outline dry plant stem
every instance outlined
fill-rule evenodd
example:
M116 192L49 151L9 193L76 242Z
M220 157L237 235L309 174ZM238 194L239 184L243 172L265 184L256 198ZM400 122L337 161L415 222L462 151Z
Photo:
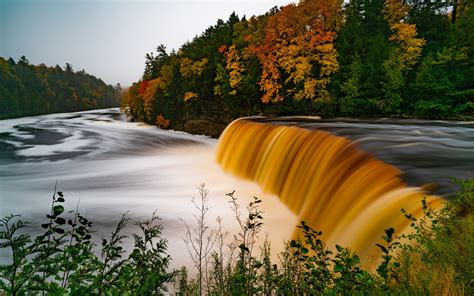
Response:
M212 251L217 239L216 233L210 229L206 222L206 216L210 208L209 204L208 191L205 187L204 182L198 187L199 197L197 201L194 197L192 203L199 214L193 215L196 223L196 227L192 228L183 220L182 220L186 228L186 237L184 240L189 254L198 272L197 278L198 290L199 295L203 295L209 287L208 262L210 253Z

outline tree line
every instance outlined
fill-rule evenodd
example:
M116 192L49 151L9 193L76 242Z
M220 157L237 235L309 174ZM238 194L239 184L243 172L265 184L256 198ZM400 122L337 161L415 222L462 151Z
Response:
M69 112L112 107L117 107L120 103L121 92L119 84L115 87L108 85L98 78L85 72L84 70L75 72L68 62L64 69L59 66L51 67L41 64L37 66L30 64L27 58L23 56L16 62L11 57L7 60L0 56L0 119L52 113Z
M209 123L227 123L237 117L260 114L271 115L314 114L327 116L465 119L474 116L473 45L472 35L474 18L471 2L456 0L453 6L450 2L418 1L409 4L401 0L352 0L347 4L334 0L305 0L298 3L272 9L264 15L239 18L234 12L227 21L220 20L190 42L185 43L179 50L168 52L163 45L158 46L155 53L146 54L145 70L141 79L132 85L124 97L123 106L135 119L165 127L181 128L191 121L204 118Z

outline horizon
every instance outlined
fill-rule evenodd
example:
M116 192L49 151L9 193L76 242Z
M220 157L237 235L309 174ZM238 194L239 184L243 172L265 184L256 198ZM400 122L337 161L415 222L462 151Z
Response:
M194 0L181 1L155 0L126 1L120 0L91 0L75 1L46 0L41 2L30 0L0 0L0 56L6 59L12 58L16 61L22 56L26 56L31 64L39 65L43 63L51 67L58 65L64 68L66 63L71 64L74 71L84 70L89 74L93 75L112 85L119 83L125 87L140 79L143 73L146 53L155 52L157 45L164 44L168 51L177 50L184 44L202 33L205 29L216 24L218 19L226 20L234 12L241 18L265 13L273 7L285 5L296 1L286 0L263 0L256 3L246 0L235 0L231 1L219 0L204 1Z

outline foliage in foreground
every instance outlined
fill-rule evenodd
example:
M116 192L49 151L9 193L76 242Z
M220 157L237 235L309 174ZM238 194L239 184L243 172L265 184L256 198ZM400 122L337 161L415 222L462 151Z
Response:
M46 215L48 221L41 225L45 232L33 238L23 231L28 224L15 215L8 216L0 220L0 248L8 248L11 252L11 259L9 263L0 265L0 291L5 291L7 295L46 294L61 295L65 294L78 295L96 294L101 295L118 295L129 290L132 294L147 295L160 295L167 291L167 285L174 277L176 272L168 272L167 268L171 259L166 253L167 241L161 237L162 227L155 212L149 220L134 222L140 230L133 235L134 245L129 255L125 257L124 241L128 236L122 232L131 219L123 215L108 239L102 239L100 251L92 239L92 223L77 210L66 213L63 204L65 200L61 191L53 196L50 214Z
M167 271L171 258L166 253L166 241L161 237L162 227L158 223L158 218L155 213L150 220L136 223L140 232L133 235L135 245L128 256L122 246L127 236L123 234L123 229L130 220L124 214L109 239L103 239L99 256L92 238L92 223L76 210L69 212L69 219L65 217L62 192L54 196L47 222L41 225L46 231L34 239L22 232L27 224L14 215L0 219L0 247L9 249L12 255L10 264L0 265L0 290L12 295L35 294L104 294L159 295L165 293L173 281L176 295L387 295L433 295L472 295L474 291L474 240L474 179L456 180L461 188L457 196L442 210L434 212L426 201L422 201L424 214L422 218L417 219L409 213L402 210L406 218L412 221L413 233L395 238L393 228L387 229L382 237L383 241L377 245L382 252L381 263L375 272L364 270L360 265L359 257L348 249L337 245L332 252L320 238L321 233L302 222L300 226L303 234L302 240L291 240L279 255L279 262L272 262L270 244L266 239L262 246L257 246L257 240L263 226L263 213L259 208L260 200L256 197L243 213L233 193L227 194L240 231L229 239L229 233L224 231L218 218L218 228L213 230L207 225L206 216L209 206L205 186L199 188L199 198L193 201L198 212L194 228L187 225L186 241L197 272L196 277L188 279L188 271L184 267L179 271Z
M304 235L302 239L288 242L285 251L280 253L278 262L272 262L270 254L270 244L266 241L259 249L255 244L263 222L262 213L257 207L261 200L256 199L250 203L245 214L240 212L233 193L229 195L233 209L241 230L227 246L222 245L223 232L218 229L214 238L209 235L209 240L216 240L218 246L215 253L204 259L209 267L205 274L210 274L197 289L197 278L186 282L186 271L182 271L176 284L180 295L383 295L391 294L398 295L471 295L474 291L474 273L471 268L474 263L474 222L474 179L456 180L461 189L457 196L442 210L435 212L425 200L422 201L424 215L418 219L402 209L402 213L411 221L412 233L396 238L394 228L386 229L381 243L377 245L382 254L378 268L373 272L361 267L359 257L348 249L337 245L333 252L320 238L322 233L313 229L303 222L299 227ZM221 247L228 248L228 252L223 252Z

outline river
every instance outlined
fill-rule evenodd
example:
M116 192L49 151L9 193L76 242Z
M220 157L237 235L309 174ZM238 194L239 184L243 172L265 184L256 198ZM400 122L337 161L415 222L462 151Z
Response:
M214 152L217 141L208 137L191 135L181 132L167 131L139 123L128 122L118 109L92 111L46 115L0 121L0 215L21 214L23 219L33 222L29 230L33 234L45 220L44 214L48 213L56 180L58 184L58 191L63 191L66 198L66 209L74 210L79 202L80 213L86 214L94 223L97 237L106 236L113 229L122 213L128 212L129 216L135 219L147 219L156 209L164 229L164 236L169 242L169 252L173 258L172 268L189 265L190 261L184 241L185 231L183 220L193 226L193 215L197 213L191 201L192 197L198 197L197 187L204 182L209 192L210 210L207 217L208 223L214 227L216 217L222 217L224 227L232 233L237 232L237 225L230 209L226 194L235 190L243 209L254 195L264 199L266 231L279 238L276 243L282 245L283 239L291 234L296 218L273 196L262 193L258 186L248 181L239 180L223 172L214 160Z
M48 211L56 180L58 185L58 191L63 191L66 198L66 209L74 209L78 203L80 211L88 216L95 224L98 236L107 236L123 212L136 219L146 219L156 210L164 227L164 236L169 242L169 252L173 258L172 268L190 264L184 241L185 231L183 220L192 225L196 211L191 201L192 197L197 197L197 187L204 182L209 192L211 210L208 214L208 223L214 228L217 216L223 217L224 227L234 234L238 230L225 194L234 190L242 205L242 210L252 196L259 196L263 201L265 232L269 233L276 250L281 248L283 240L290 237L297 219L279 200L270 194L265 193L254 183L236 178L223 172L215 161L216 140L207 137L191 135L180 132L162 130L152 126L127 121L117 108L73 113L55 114L0 121L0 215L21 214L24 219L33 222L29 230L34 233ZM411 120L364 120L346 119L316 120L312 118L290 117L272 119L253 118L258 121L270 121L274 124L296 125L310 129L321 129L350 139L358 144L361 149L402 170L404 180L411 186L420 186L427 183L437 183L436 193L448 197L456 188L448 177L474 177L474 122L458 122Z

